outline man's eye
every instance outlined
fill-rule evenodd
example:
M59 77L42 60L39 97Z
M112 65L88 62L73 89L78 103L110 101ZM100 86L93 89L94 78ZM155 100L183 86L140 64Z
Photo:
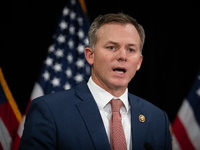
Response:
M114 46L108 46L109 49L113 50L114 48Z
M136 50L129 48L131 49L128 49L129 52L134 52Z

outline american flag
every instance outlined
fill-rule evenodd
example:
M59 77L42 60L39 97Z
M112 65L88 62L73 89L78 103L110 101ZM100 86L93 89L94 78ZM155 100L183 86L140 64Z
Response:
M0 67L0 150L10 150L14 139L17 133L18 132L16 132L22 118L21 114L14 99L12 95L4 78L2 71Z
M90 24L85 15L80 5L78 0L70 0L67 4L63 10L55 35L53 37L53 44L49 48L47 57L43 65L40 78L35 84L29 103L34 99L39 96L62 90L66 90L71 88L75 86L85 79L89 78L91 74L90 70L90 66L87 62L84 55L84 50L87 45L88 47L88 40L87 35ZM23 117L22 121L18 130L18 135L13 146L13 150L17 150L19 145L20 138L22 135L25 118L28 108L29 104L25 114Z
M197 76L196 80L189 93L189 94L186 99L184 99L179 111L172 125L173 133L174 133L173 144L173 150L200 150L200 71L199 74Z
M81 82L85 78L90 77L90 66L86 61L84 55L84 50L87 45L88 47L88 41L87 34L90 24L85 17L83 12L77 0L71 0L65 8L64 8L62 17L61 18L55 35L53 36L54 40L53 44L49 47L47 59L44 62L43 68L40 79L39 78L39 83L43 90L45 95L50 93L61 90L67 90Z

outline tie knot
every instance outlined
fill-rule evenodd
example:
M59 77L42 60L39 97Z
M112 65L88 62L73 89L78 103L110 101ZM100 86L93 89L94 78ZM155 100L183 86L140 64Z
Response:
M120 109L122 105L122 101L119 99L112 99L110 103L111 103L112 111L113 112L120 112Z

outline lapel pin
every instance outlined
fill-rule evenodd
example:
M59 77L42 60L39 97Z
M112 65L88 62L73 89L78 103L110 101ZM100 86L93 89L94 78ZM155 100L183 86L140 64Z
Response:
M141 122L145 122L145 116L144 115L140 115L139 118L140 123Z

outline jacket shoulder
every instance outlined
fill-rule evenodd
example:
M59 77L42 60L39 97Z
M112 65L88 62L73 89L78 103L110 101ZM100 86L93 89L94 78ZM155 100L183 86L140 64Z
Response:
M154 113L152 114L162 113L162 115L164 111L160 109L160 108L148 101L144 99L133 94L129 93L129 100L132 106L136 106L140 108L139 109L143 112L149 113L151 114Z
M58 110L58 108L62 108L66 110L68 109L71 110L71 108L77 104L82 101L82 96L84 96L84 94L91 96L91 94L87 86L87 85L86 81L83 81L75 87L68 90L59 91L54 93L48 94L37 98L32 101L30 106L35 104L38 105L42 105L41 103L45 104L47 106L51 109L54 110ZM91 98L90 96L89 98ZM82 94L79 94L80 93Z

